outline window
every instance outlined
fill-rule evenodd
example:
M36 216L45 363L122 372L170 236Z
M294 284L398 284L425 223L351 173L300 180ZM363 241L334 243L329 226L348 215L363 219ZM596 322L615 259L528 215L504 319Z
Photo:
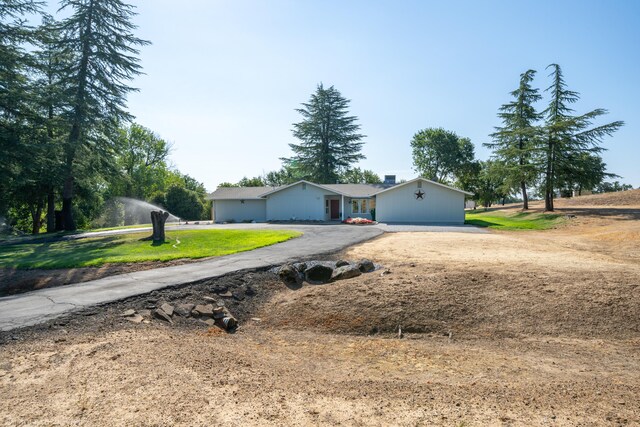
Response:
M369 210L374 208L375 204L373 200L365 199L352 199L352 214L369 214Z
M329 199L325 199L325 214L329 214Z

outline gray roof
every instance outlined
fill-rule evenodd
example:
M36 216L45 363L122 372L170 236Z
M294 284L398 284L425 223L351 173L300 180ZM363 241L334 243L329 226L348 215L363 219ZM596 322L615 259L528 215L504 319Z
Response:
M389 188L394 185L374 184L324 184L323 186L330 189L343 194L350 197L370 197L375 194L385 189Z
M244 199L260 199L262 194L272 191L278 187L218 187L215 191L208 196L207 199L212 200L222 200L229 199L233 200Z

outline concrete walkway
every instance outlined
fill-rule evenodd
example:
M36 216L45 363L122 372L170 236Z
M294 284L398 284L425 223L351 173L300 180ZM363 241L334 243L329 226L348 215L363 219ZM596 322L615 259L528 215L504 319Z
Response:
M406 225L382 224L371 226L352 226L328 224L315 225L253 224L213 225L181 225L181 229L191 228L248 229L282 229L297 230L305 233L301 237L282 243L254 250L221 257L206 261L113 276L91 281L0 298L0 332L38 324L65 314L92 306L119 300L174 285L180 285L200 280L212 278L243 269L262 268L285 263L292 260L339 251L344 248L373 238L387 232L450 232L481 233L487 230L471 226ZM136 231L129 229L86 234L74 237L90 237Z
M303 236L278 244L249 251L221 257L206 261L113 276L91 281L0 298L0 332L41 323L67 313L79 310L94 305L106 303L145 293L173 285L179 285L205 279L217 277L237 270L267 267L310 256L334 252L357 243L371 239L383 233L382 229L375 227L353 227L341 225L270 225L248 224L242 227L237 224L225 228L268 228L291 229L303 232Z

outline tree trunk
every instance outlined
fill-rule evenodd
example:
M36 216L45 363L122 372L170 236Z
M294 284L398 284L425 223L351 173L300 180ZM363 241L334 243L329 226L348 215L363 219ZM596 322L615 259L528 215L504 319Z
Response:
M55 231L56 228L55 223L55 194L53 188L50 188L47 195L47 233L51 233Z
M528 197L526 189L526 184L523 180L521 183L521 188L523 200L523 210L528 210L529 208L528 201Z
M32 234L39 234L42 223L42 212L44 203L40 199L37 204L32 211Z
M553 171L552 167L553 159L553 141L551 136L548 141L547 154L547 160L545 178L545 211L553 211Z
M159 211L151 211L151 218L153 229L153 233L151 238L154 242L165 243L165 222L169 216L169 212Z
M74 179L72 175L68 175L64 182L62 200L63 202L62 207L62 211L63 227L65 231L76 231L76 225L73 216L72 209L73 189L74 183Z

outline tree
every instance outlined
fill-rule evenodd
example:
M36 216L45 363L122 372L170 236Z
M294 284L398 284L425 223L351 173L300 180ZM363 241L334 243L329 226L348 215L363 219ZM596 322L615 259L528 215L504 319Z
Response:
M174 185L167 190L166 197L166 207L169 212L185 220L197 220L201 219L205 210L205 206L202 202L197 192L188 189L182 186Z
M294 123L293 135L300 140L301 144L289 144L294 154L292 158L284 159L285 165L294 164L306 178L319 183L335 183L339 178L341 172L365 157L361 152L364 135L358 133L360 126L356 123L357 117L348 115L348 108L350 101L342 96L333 86L325 89L321 83L308 102L302 104L303 108L295 110L303 116L302 122Z
M495 202L506 197L508 193L505 189L509 186L506 183L504 165L497 161L490 160L479 163L480 169L476 182L476 185L474 190L476 199L485 207L490 207Z
M413 157L414 169L422 176L433 181L444 183L449 183L464 171L474 159L474 146L468 138L460 138L453 132L438 128L427 128L416 133L411 142Z
M596 109L585 114L577 116L572 115L573 111L569 106L579 100L579 93L568 90L559 65L551 64L546 68L551 68L552 83L547 90L552 95L547 108L542 112L546 118L544 128L544 138L540 147L543 154L544 178L545 210L553 211L554 190L559 186L559 175L562 170L569 167L572 160L583 153L597 154L604 150L600 145L605 136L610 136L617 130L625 124L621 121L616 121L595 127L591 127L594 120L608 112L603 109Z
M69 114L70 131L65 146L64 170L65 174L62 198L62 213L65 230L76 229L72 208L77 167L80 158L90 153L112 154L113 143L107 136L115 132L119 123L131 119L130 114L125 110L127 94L136 89L127 85L128 80L141 73L137 47L149 43L134 36L132 31L137 27L130 21L135 14L133 7L119 0L62 0L62 9L71 8L73 13L61 23L63 52L75 59L64 71L72 102Z
M618 180L613 182L603 182L596 186L593 193L603 193L623 191L631 190L633 189L632 185L626 184L621 184Z
M260 187L264 186L263 178L259 177L255 177L251 178L244 177L236 184L240 187Z
M518 88L510 93L515 100L501 106L498 116L502 119L503 127L495 127L496 131L491 136L495 142L483 145L494 149L494 155L503 165L507 182L514 188L519 188L522 195L524 210L528 209L528 201L527 188L537 175L537 169L533 160L536 147L536 138L539 130L535 123L542 117L535 109L534 104L542 98L537 89L532 88L531 84L536 72L531 69L520 75L520 83Z
M597 186L603 182L605 178L615 178L617 175L606 172L606 165L600 156L586 152L583 152L576 155L569 154L567 161L562 163L562 167L558 171L558 185L562 192L571 197L575 191L580 196L583 190L593 190Z
M296 164L296 162L286 162L280 170L268 172L263 178L264 185L274 187L282 186L291 184L300 180L308 178L304 176Z
M382 184L382 179L376 174L370 170L363 170L357 167L350 169L346 170L341 176L340 181L344 183L350 183L373 184Z

